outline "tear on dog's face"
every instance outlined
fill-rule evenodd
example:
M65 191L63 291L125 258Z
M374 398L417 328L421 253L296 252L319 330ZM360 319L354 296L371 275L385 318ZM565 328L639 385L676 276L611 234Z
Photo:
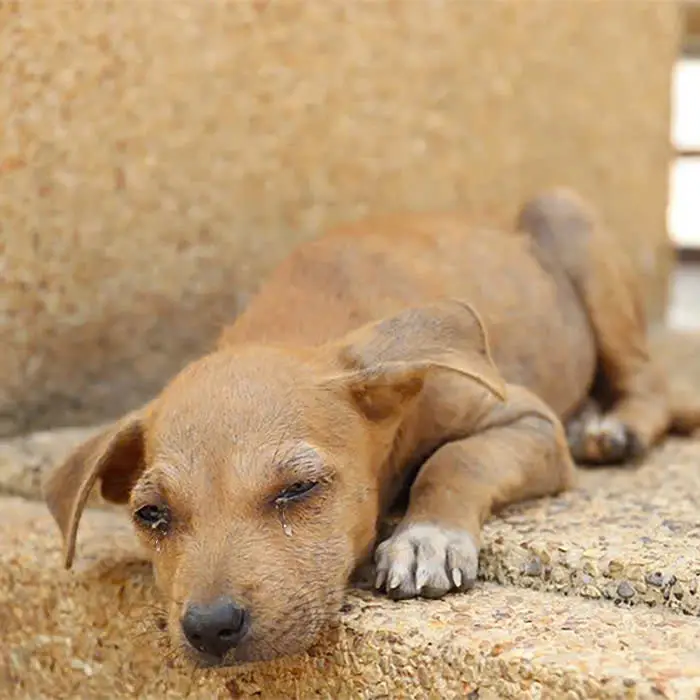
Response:
M386 492L397 431L420 392L428 372L437 370L465 374L496 393L500 391L480 322L467 306L448 303L364 327L339 343L307 350L243 345L223 349L190 365L149 405L128 415L78 448L47 480L45 498L64 535L66 566L72 563L80 517L92 487L98 483L105 500L127 505L137 534L152 556L156 581L167 604L168 632L172 645L203 665L227 665L291 655L307 649L339 610L349 576L371 551Z

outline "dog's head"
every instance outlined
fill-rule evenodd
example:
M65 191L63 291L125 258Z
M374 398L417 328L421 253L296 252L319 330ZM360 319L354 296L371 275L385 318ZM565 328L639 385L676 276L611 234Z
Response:
M364 327L335 343L308 349L244 345L225 348L188 366L155 400L84 443L47 478L45 498L64 535L66 567L72 563L79 520L92 487L97 484L108 501L128 505L137 534L152 554L157 584L167 600L169 634L173 644L203 662L224 665L303 652L338 610L349 574L371 550L380 513L380 491L386 465L400 425L418 397L430 372L456 373L494 393L502 393L502 383L490 359L484 329L470 307L453 301L412 310Z

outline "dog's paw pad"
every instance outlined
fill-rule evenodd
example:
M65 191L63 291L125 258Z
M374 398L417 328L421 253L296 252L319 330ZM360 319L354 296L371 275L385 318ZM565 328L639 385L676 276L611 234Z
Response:
M611 465L631 462L638 458L643 452L642 445L634 432L627 426L615 418L608 416L600 418L596 418L569 432L569 445L574 459L582 464L601 465Z
M453 530L430 524L413 524L401 529L379 545L375 554L376 576L375 588L385 590L390 597L397 599L418 597L439 598L451 591L463 591L472 587L476 578L478 567L478 550L471 535L465 531Z

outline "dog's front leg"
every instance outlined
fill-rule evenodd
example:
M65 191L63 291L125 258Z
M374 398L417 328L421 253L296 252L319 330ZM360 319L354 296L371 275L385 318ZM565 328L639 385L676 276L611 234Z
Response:
M497 406L482 419L469 437L448 442L434 452L422 466L411 489L407 513L391 537L379 545L375 555L377 588L384 589L393 598L439 597L453 590L465 590L473 585L477 574L481 526L494 510L519 501L560 492L572 484L574 470L563 428L559 421L543 402L522 387L508 386L508 401Z

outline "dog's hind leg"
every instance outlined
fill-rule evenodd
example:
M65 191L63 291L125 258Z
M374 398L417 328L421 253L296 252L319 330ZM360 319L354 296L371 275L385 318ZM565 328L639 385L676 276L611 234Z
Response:
M565 426L568 445L573 458L578 464L610 464L628 461L641 452L635 442L636 438L620 420L604 413L599 402L590 396L574 415L567 421Z
M644 455L651 446L669 430L671 417L665 374L650 356L642 291L639 278L630 260L613 236L607 235L588 207L572 192L562 189L546 192L526 202L517 219L518 229L530 234L535 241L535 253L546 268L556 275L565 275L573 286L588 315L598 352L598 380L593 391L602 411L583 420L584 430L576 430L576 423L569 427L569 444L575 460L580 463L611 464L628 462Z
M672 419L671 424L671 431L680 435L693 435L700 430L700 401L694 396L681 396L672 395L671 406Z

